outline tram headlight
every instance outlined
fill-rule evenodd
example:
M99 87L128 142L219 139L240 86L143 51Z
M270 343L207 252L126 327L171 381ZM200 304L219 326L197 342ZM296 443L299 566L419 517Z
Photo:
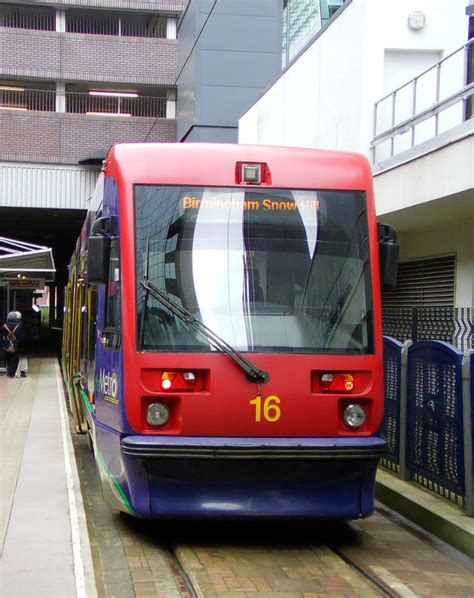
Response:
M359 428L363 426L366 420L366 414L362 406L354 403L355 404L350 404L344 409L343 416L343 420L346 425L352 429Z
M162 426L168 421L169 417L169 408L162 403L156 402L158 403L152 403L147 407L146 412L146 419L149 425L156 426Z

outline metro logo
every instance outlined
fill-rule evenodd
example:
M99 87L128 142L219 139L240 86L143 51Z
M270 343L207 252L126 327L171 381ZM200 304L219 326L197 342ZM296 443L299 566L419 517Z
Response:
M100 369L99 375L98 388L99 392L103 393L105 400L109 401L115 404L119 403L118 402L118 379L116 374L114 373L111 374L103 369Z

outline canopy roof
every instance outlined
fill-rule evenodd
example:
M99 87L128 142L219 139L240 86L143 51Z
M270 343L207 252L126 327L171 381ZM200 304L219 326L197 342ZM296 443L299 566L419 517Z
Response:
M0 236L0 279L13 279L20 276L24 280L40 278L50 282L54 281L56 269L51 248L37 245Z

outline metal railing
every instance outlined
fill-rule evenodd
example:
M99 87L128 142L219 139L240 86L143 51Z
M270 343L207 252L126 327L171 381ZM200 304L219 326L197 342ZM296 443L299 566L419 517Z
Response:
M64 31L68 33L94 34L98 35L140 37L147 38L167 38L168 16L150 13L142 14L132 14L93 10L89 11L76 9L67 10L59 19L54 9L47 7L0 3L0 27L45 31Z
M55 91L43 90L26 89L18 87L14 87L4 86L0 84L0 109L4 110L21 111L55 111Z
M48 90L39 90L9 87L0 84L0 110L16 112L34 111L49 112L61 112L105 116L139 117L148 118L167 118L167 108L172 100L162 97L142 96L128 92L104 92L104 95L85 93L68 92L61 94Z
M123 96L113 96L91 95L83 93L79 93L65 92L65 111L69 113L80 113L92 115L108 115L127 116L151 118L166 118L166 107L167 102L166 98L158 97L149 97L145 96L129 97L125 92Z
M91 12L70 10L66 12L66 32L71 33L77 33L103 35L140 37L149 38L167 38L167 17L152 14L140 15L129 15L99 11Z
M468 62L473 51L474 38L417 76L376 102L374 108L374 122L373 139L371 143L372 160L374 164L430 139L466 120L471 115L467 109L468 101L474 94L474 82L465 83L468 70ZM390 143L388 151L386 145L382 150L381 145Z
M0 27L5 27L36 30L43 31L54 31L56 17L55 10L49 7L31 6L16 4L0 4Z

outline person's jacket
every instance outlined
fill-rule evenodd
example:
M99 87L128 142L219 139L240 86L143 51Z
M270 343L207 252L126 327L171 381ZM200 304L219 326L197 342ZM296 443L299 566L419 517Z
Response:
M15 331L14 332L18 342L18 350L22 349L25 343L25 336L23 324L18 320L7 320L6 324L11 332ZM0 328L0 337L1 341L8 336L8 332L3 324ZM0 342L0 346L4 343Z

